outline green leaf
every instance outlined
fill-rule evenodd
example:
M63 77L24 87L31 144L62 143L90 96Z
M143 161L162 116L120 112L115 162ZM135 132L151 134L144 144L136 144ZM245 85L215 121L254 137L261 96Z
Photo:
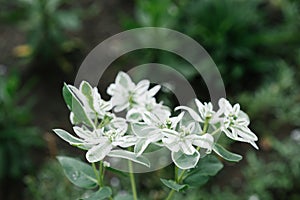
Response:
M107 198L111 196L112 195L112 191L110 187L103 187L101 188L96 192L90 195L89 197L83 199L86 200L102 200Z
M194 174L194 175L187 177L183 182L189 186L192 187L200 187L204 185L209 181L210 177L208 176L203 176L199 174Z
M162 183L171 189L172 189L178 192L187 188L188 186L189 185L183 184L184 185L176 183L174 180L170 180L162 179L163 178L159 179L163 182Z
M183 182L188 185L191 186L195 187L199 187L203 185L208 181L211 176L215 176L223 167L223 165L216 157L212 155L208 155L200 160L195 168L191 169L187 174Z
M196 173L203 176L214 176L223 168L223 164L214 156L212 155L208 155L205 157L200 159L196 167L190 170L189 174L193 174Z
M68 179L75 185L82 188L89 189L93 188L97 186L97 181L93 170L91 166L79 160L74 159L74 158L62 156L58 156L57 158L64 170L64 172Z
M132 152L124 150L113 150L107 155L111 157L122 158L127 159L140 164L144 165L148 167L150 167L150 162L146 157L142 156L136 156L136 154Z
M72 90L71 87L66 84L65 84L63 88L63 96L66 103L69 109L73 112L74 116L78 122L84 123L85 124L90 127L94 127L93 123L88 116L82 104L79 100L78 98ZM75 89L74 87L73 91Z
M238 154L233 153L227 150L223 147L220 145L216 143L213 148L213 151L220 156L226 160L234 162L237 162L241 160L242 158L242 156Z

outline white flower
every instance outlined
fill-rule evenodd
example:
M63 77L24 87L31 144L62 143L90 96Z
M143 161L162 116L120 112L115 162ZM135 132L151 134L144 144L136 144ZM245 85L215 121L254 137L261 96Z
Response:
M210 153L212 149L214 140L212 136L206 133L202 135L198 134L202 132L200 125L195 122L190 122L187 126L181 125L180 126L178 131L167 129L164 130L164 138L161 139L164 144L171 152L173 162L181 169L187 169L195 167L198 162L200 158L200 154L196 147L207 149L207 153Z
M134 133L137 137L138 138L134 150L138 157L139 156L143 153L150 143L153 143L159 145L158 142L160 142L164 136L163 133L164 129L175 129L180 120L181 120L184 113L176 117L174 117L170 118L165 116L157 115L154 113L148 112L144 112L143 115L144 122L140 122L134 123L132 125L132 129Z
M188 111L191 116L195 121L204 123L206 119L212 119L211 121L215 122L215 120L211 118L213 118L214 117L215 111L213 111L213 106L211 102L202 104L198 99L195 99L195 102L198 109L198 113L196 112L192 109L186 106L179 106L175 108L175 110L179 110L180 109Z
M80 102L82 104L82 108L84 109L88 116L91 120L98 118L103 119L104 116L107 115L112 108L111 102L109 101L104 101L99 93L97 87L92 88L90 84L88 82L84 81L80 83L79 89L71 85L68 85L69 88L76 97ZM74 115L71 111L70 115L70 119L72 124L75 124L75 120Z
M128 126L125 119L120 118L116 117L111 120L109 124L104 127L91 131L85 127L80 127L76 126L73 128L78 137L82 140L82 144L79 144L89 150L86 152L86 159L90 162L96 162L102 160L110 153L113 148L118 146L121 147L126 148L134 145L136 141L136 137L132 135L125 135Z
M131 108L138 105L145 106L150 99L157 93L160 88L160 86L153 87L153 88L148 91L150 84L151 83L147 80L143 80L141 81L137 84L135 84L127 74L123 72L119 72L114 83L109 86L107 90L107 93L112 96L111 99L112 105L114 106L114 110L115 112L119 112L128 108Z
M222 98L219 101L219 105L220 109L217 113L222 121L223 124L222 129L226 135L228 137L234 140L243 142L247 142L257 149L258 149L258 147L255 142L256 141L258 140L257 136L247 127L250 123L249 116L248 118L247 114L240 110L240 105L236 103L233 107L226 99Z
M155 98L150 99L152 100L147 101L145 105L141 106L136 106L131 109L127 112L126 117L127 121L134 123L139 122L145 119L145 113L155 113L156 116L163 121L166 119L170 117L171 113L168 107L165 106L161 103L163 102L157 103L156 102Z

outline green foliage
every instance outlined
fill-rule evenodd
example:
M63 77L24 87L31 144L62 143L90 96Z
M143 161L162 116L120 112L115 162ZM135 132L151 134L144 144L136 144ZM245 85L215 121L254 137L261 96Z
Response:
M207 155L207 156L201 159L200 162L198 162L197 166L189 171L188 172L184 179L184 183L191 187L198 187L202 186L206 183L207 183L210 178L211 177L216 175L223 167L223 165L215 156L211 155Z
M81 196L87 196L86 193L90 193L92 191L88 191L79 188L75 186L65 178L63 170L60 164L55 160L51 160L46 162L37 174L36 177L32 175L25 177L25 182L27 187L26 192L26 199L31 200L56 200L71 199L75 199Z
M32 101L24 101L25 96L29 93L30 85L26 84L21 87L19 76L15 74L8 76L0 75L0 161L0 181L4 178L19 178L32 167L32 158L30 157L30 153L33 147L40 147L42 144L42 139L37 134L37 129L30 125L31 119L31 111Z
M273 199L277 198L282 199L299 199L300 196L298 192L300 188L300 183L299 179L300 175L300 158L297 156L295 156L295 152L299 152L300 144L290 139L286 139L282 141L275 139L271 139L273 150L268 156L268 160L264 159L260 156L256 156L254 153L248 152L247 159L249 166L247 166L244 172L244 176L248 183L248 187L246 188L246 192L251 194L257 194L260 199Z
M100 188L97 192L91 194L89 197L81 199L79 200L103 200L109 198L112 194L112 190L108 187L104 187Z
M65 0L18 0L14 2L3 2L3 8L9 8L0 15L0 19L5 20L17 25L21 30L25 32L27 39L27 44L25 52L18 53L18 51L15 52L17 56L26 58L30 62L37 62L40 66L49 64L51 61L51 65L55 64L60 66L64 71L70 71L72 68L70 61L67 57L68 54L72 54L82 46L81 41L70 34L81 29L82 25L82 20L96 13L97 11L96 4L93 5L84 9L81 8L80 4Z
M247 153L246 159L247 163L242 171L242 176L233 174L227 175L224 174L226 182L219 184L215 182L209 186L204 187L199 190L190 191L187 195L178 195L176 199L180 199L184 198L188 200L199 199L203 200L212 198L218 200L228 200L251 199L262 199L266 200L279 199L290 199L295 200L300 198L299 190L300 183L299 179L300 175L300 160L299 156L295 156L295 152L298 152L300 145L299 140L297 141L287 138L283 140L279 140L274 138L269 138L272 149L264 154L257 155L252 152Z
M296 75L292 68L282 61L275 65L278 69L275 75L271 80L267 80L257 91L244 93L240 95L239 100L242 105L246 105L245 109L249 116L254 119L253 122L256 130L260 130L264 134L269 134L273 132L277 132L278 129L283 126L300 126L300 102L299 95L300 91L299 84L298 80L296 79ZM272 122L272 127L267 125Z
M255 0L251 1L227 0L221 2L217 0L185 1L187 0L177 1L167 0L162 3L159 1L149 1L137 0L135 11L135 20L123 20L123 23L126 28L131 28L145 26L160 26L174 29L186 34L200 43L210 54L221 72L224 81L227 87L234 90L252 88L256 86L263 81L267 74L272 74L274 61L284 58L290 62L295 62L298 49L300 42L298 35L300 28L299 23L299 2L285 1L273 1ZM157 54L157 52L150 52L151 56L147 57L148 61L153 61L170 65L185 75L190 79L197 77L198 73L181 60L168 54ZM250 78L256 76L255 80Z
M179 184L177 183L173 180L160 179L163 184L172 190L174 190L178 192L187 188L188 186L185 184Z
M95 188L97 185L97 179L91 166L81 161L69 157L59 156L57 158L64 170L64 172L68 179L75 185L82 188L88 189Z

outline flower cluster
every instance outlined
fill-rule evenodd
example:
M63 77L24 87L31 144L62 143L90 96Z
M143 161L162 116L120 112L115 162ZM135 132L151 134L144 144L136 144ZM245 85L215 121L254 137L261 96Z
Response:
M248 128L249 124L249 118L240 108L240 104L231 105L227 100L223 98L219 100L219 110L214 110L212 103L202 103L195 98L196 110L186 106L175 107L175 111L180 111L178 115L172 116L171 110L161 102L158 102L154 97L161 88L159 85L151 88L149 80L143 80L135 84L127 74L123 72L119 72L114 83L108 87L107 92L112 98L108 101L103 100L96 87L92 87L88 82L83 81L78 89L71 85L65 85L63 89L63 95L68 107L71 111L70 116L70 120L73 125L73 129L77 137L61 129L55 129L54 132L63 139L75 146L87 150L86 159L91 163L103 160L106 156L124 158L149 166L150 164L143 156L143 154L150 144L168 148L171 152L172 159L176 166L182 169L187 169L195 167L201 157L200 152L209 153L213 151L226 159L229 152L222 153L224 149L219 147L216 143L216 136L223 133L231 139L238 141L249 143L256 148L258 148L255 143L258 139L256 135ZM116 115L122 111L126 111L126 117L121 117Z

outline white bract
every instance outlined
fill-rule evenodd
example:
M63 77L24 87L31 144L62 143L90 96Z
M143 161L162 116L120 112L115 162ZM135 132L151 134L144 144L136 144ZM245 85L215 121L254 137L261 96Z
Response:
M107 89L107 93L112 96L111 97L111 101L115 112L119 112L129 108L137 107L146 106L153 96L159 91L160 87L160 86L153 87L152 89L148 90L151 83L147 80L143 80L141 81L137 84L135 84L127 74L123 72L119 72L116 78L115 83L111 84Z
M207 133L200 135L202 132L201 128L199 124L195 122L190 122L187 126L180 124L178 130L164 129L163 134L164 132L164 137L162 140L166 147L172 151L171 155L174 162L179 168L183 169L187 169L195 167L198 162L200 158L200 154L199 151L201 147L207 150L207 153L210 153L213 147L214 137Z
M191 108L190 108L186 106L179 106L174 110L178 110L180 109L188 111L192 118L196 121L201 122L205 122L206 119L212 119L215 115L215 111L213 111L213 106L211 102L202 104L198 99L195 99L195 101L198 111L198 113ZM215 121L214 118L213 121Z
M161 145L160 143L164 136L164 130L174 130L181 119L182 119L183 113L175 117L170 117L167 115L162 115L154 113L148 112L146 112L142 114L143 122L136 123L132 124L132 129L134 133L137 137L138 139L134 150L137 154L138 156L142 154L149 144L153 143L157 145Z
M71 144L87 151L86 158L88 161L93 163L103 160L106 156L123 158L134 161L149 167L149 163L143 155L146 149L152 144L158 146L165 147L170 150L172 159L176 166L182 169L189 169L195 167L203 153L211 153L212 150L224 158L230 160L237 160L241 157L236 154L232 154L216 143L214 136L216 132L223 132L230 138L237 141L248 142L256 148L258 148L255 143L258 139L256 135L248 128L250 122L248 117L240 108L239 104L231 105L227 100L223 98L219 100L219 110L214 112L212 103L201 103L197 98L195 101L197 109L195 110L186 106L178 106L175 110L183 110L188 112L191 118L187 118L184 112L171 117L171 109L161 103L163 102L158 103L154 97L161 87L158 85L150 89L150 82L147 80L143 80L135 84L127 74L123 72L119 72L114 83L108 87L107 92L112 98L108 101L103 100L96 87L91 87L89 83L84 81L80 84L79 89L71 85L65 85L63 89L63 95L68 107L71 112L70 117L76 137L61 129L55 129L54 132L60 137ZM126 111L126 118L117 117L115 112ZM134 147L134 151L127 149L129 147Z
M219 104L220 110L218 111L218 115L220 115L220 119L222 119L223 127L222 125L222 130L226 135L228 137L234 140L243 142L247 142L257 149L258 149L258 147L255 142L256 141L258 140L257 136L247 127L251 123L247 114L240 110L240 105L236 103L233 107L226 99L222 98L219 100Z

